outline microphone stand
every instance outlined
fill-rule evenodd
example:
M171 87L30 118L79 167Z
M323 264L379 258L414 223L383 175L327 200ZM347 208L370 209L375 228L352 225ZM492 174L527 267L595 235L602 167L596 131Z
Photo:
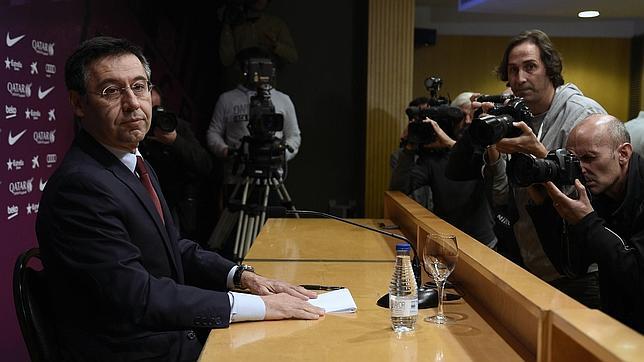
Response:
M414 255L412 259L412 267L417 285L418 297L418 308L421 309L436 307L438 302L437 293L435 289L423 287L421 281L421 268L419 259L419 255L416 248L412 242L403 236L356 223L333 215L321 212L305 210L293 210L285 209L285 213L288 215L307 215L320 216L332 219L375 232L403 241L410 245L413 251ZM382 307L389 308L389 297L387 293L377 301L377 304Z

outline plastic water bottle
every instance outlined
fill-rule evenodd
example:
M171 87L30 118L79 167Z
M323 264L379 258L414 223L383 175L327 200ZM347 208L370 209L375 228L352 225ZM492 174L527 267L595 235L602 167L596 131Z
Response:
M392 329L396 332L406 332L414 330L418 314L418 301L417 288L410 258L410 245L406 243L401 243L396 245L396 260L391 282L389 288L389 303L391 315Z

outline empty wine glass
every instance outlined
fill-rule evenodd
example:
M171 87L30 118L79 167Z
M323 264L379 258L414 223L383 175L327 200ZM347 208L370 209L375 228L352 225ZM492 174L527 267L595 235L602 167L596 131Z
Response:
M448 277L454 269L458 258L458 247L455 235L451 235L431 233L427 236L423 251L423 260L426 272L432 275L437 287L438 295L438 310L435 316L426 317L424 321L440 324L444 324L452 320L443 313L444 286Z

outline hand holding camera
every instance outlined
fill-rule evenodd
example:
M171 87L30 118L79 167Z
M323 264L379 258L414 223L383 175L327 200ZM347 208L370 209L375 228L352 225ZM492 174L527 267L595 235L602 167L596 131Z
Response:
M429 119L426 121L429 122L433 128L434 132L436 135L434 142L425 147L438 148L450 148L457 142L453 139L448 135L447 135L436 121Z
M481 106L475 114L476 118L472 122L469 131L473 141L482 146L488 146L498 142L504 138L511 138L521 136L524 132L525 128L519 128L515 126L515 122L523 122L531 125L533 119L533 115L522 98L504 95L498 96L479 96L476 102L482 102ZM503 103L492 103L493 107L489 109L488 100L503 101ZM486 113L483 113L484 108Z
M574 199L567 196L552 182L547 182L545 185L546 189L552 200L554 207L560 216L566 220L570 224L574 225L578 223L587 215L594 211L585 188L579 179L575 179L574 185L579 196L578 199Z
M454 129L457 123L463 120L465 115L459 108L451 107L444 105L432 106L428 108L423 108L411 106L406 109L406 113L409 119L407 142L416 145L426 145L448 143L452 138L451 134L455 134ZM442 134L438 135L437 129Z
M512 137L507 137L503 138L496 143L496 149L500 152L508 154L516 153L520 152L534 155L538 157L545 157L548 152L544 145L537 139L537 137L529 126L524 122L513 122L512 125L517 135Z

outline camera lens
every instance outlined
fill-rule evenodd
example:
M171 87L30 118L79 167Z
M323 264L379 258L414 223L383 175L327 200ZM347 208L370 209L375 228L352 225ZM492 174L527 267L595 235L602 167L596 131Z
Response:
M540 183L550 181L556 181L558 177L558 169L557 165L554 161L546 159L538 159L532 155L521 153L512 154L507 167L507 172L510 182L518 186L523 187L536 183Z
M512 116L506 115L495 116L491 115L484 115L472 121L469 130L473 140L480 145L485 146L493 144L505 137L510 136L511 132L509 130L514 129Z

